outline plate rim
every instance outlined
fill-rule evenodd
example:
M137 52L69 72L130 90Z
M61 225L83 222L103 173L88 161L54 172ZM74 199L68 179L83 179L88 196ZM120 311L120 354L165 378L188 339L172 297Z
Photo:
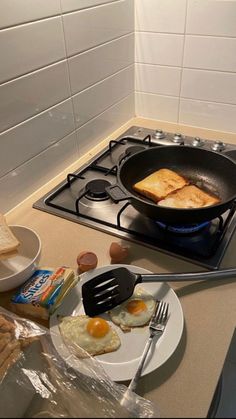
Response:
M54 347L57 352L68 364L71 367L78 370L75 365L76 361L76 356L69 353L69 350L64 343L60 334L57 318L58 311L60 311L60 306L50 317L49 327L50 333ZM131 270L135 272L146 273L153 273L149 270L136 265L118 264L113 265L107 265L91 270L80 275L80 279L75 286L70 292L63 302L65 305L66 298L69 298L70 295L76 287L76 292L80 293L81 297L81 287L83 280L90 279L95 275L104 272L109 269L114 269L120 267L124 267ZM174 297L178 307L180 316L181 323L179 326L179 332L174 346L162 363L156 367L150 367L150 363L142 372L142 377L154 371L167 362L177 348L181 339L183 333L184 325L184 318L182 306L178 297L174 290L170 286L167 282L165 284L168 286L168 292L171 292L173 298ZM106 368L106 361L99 360L99 358L95 357L96 361L100 364L109 378L116 382L125 381L129 381L133 376L135 371L130 374L127 368L124 369L120 368L120 371L125 369L125 371L117 375L116 371L112 374L109 372L112 367ZM66 359L60 352L56 343L58 336L61 341L59 346L68 352L68 356ZM135 370L137 366L139 358L137 358L137 362L134 363L135 359L127 362L114 364L115 365L129 364L133 362L135 365ZM164 283L164 282L158 282L159 285ZM78 306L81 302L81 299L78 304ZM109 367L112 364L108 363ZM71 314L65 314L68 316ZM54 331L57 330L57 333Z

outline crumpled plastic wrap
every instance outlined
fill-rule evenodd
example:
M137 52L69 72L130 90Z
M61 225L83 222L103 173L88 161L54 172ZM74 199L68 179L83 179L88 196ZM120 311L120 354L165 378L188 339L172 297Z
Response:
M8 418L12 417L37 418L51 417L72 418L98 418L102 417L117 418L141 417L145 418L160 417L158 407L151 402L127 390L126 386L115 383L109 378L95 357L89 357L85 359L78 359L78 365L76 369L70 367L67 361L60 357L53 344L49 330L36 323L17 316L0 307L0 417Z

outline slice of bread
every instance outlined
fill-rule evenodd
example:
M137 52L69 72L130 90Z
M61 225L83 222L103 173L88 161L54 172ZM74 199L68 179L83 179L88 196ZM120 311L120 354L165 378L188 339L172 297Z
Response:
M158 202L159 207L160 206L172 208L200 208L216 204L221 201L218 197L211 195L197 187L193 185L188 185L181 189L170 194L164 199Z
M20 243L11 230L8 226L4 216L0 213L0 255L5 254L9 252L11 252L17 249L20 244Z
M162 200L168 195L173 192L184 187L189 184L189 181L180 175L169 169L162 168L148 176L142 180L133 185L134 190L139 193L151 199L155 202Z

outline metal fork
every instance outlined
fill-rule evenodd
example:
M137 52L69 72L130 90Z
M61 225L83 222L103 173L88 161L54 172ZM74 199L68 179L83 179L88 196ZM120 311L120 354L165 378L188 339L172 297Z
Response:
M142 372L145 361L152 343L155 336L160 335L164 332L168 318L169 304L165 302L161 301L157 305L156 309L149 324L149 334L150 334L145 346L136 372L128 387L128 390L135 391L137 384Z

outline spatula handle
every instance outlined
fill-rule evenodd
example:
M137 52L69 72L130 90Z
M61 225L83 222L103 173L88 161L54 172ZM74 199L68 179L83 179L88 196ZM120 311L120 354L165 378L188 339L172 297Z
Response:
M140 274L142 282L169 282L188 281L211 280L231 278L235 277L236 281L236 268L229 268L231 269L218 270L214 271L210 271L186 273L170 273L148 274Z

